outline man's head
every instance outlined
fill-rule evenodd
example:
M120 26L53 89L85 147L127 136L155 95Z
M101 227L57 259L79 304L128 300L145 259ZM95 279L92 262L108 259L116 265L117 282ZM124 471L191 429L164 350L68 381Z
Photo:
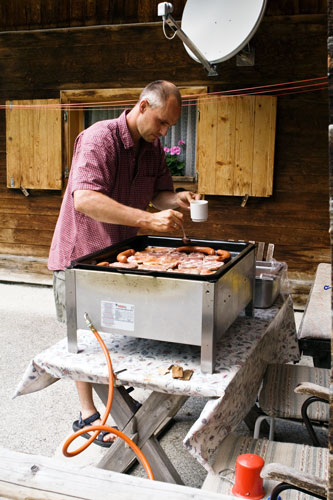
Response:
M141 93L137 106L136 128L139 135L148 142L153 142L156 138L166 135L170 126L174 125L178 121L181 111L181 96L177 87L173 84L167 81L158 80L147 85Z

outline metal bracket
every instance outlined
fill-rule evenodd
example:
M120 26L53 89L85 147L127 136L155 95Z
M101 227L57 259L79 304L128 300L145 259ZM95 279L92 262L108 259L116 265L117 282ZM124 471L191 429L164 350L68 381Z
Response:
M20 188L20 189L24 195L24 196L28 197L30 194L25 187L21 185Z
M245 194L243 198L241 203L241 207L245 208L244 207L246 206L249 196L248 194Z
M247 47L246 47L239 52L236 56L236 66L254 66L255 62L255 49L248 44L247 43Z
M208 76L217 76L216 66L209 63L203 54L197 47L190 39L173 18L170 14L173 10L173 5L170 3L165 2L158 4L158 15L162 17L163 21L163 27L165 23L174 31L174 35L177 35L182 41L193 53L205 68L208 72Z

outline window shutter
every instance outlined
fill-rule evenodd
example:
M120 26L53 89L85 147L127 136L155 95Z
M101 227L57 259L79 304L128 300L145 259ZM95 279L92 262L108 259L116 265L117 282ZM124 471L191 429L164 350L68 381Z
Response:
M60 104L60 99L49 99L45 100L23 100L7 101L6 118L6 143L7 165L7 188L41 189L60 190L62 186L62 173L61 126L61 111L60 106L54 106Z
M197 133L197 154L198 190L201 194L242 196L246 195L266 197L272 195L275 139L276 113L276 96L236 96L230 97L213 98L206 102L202 100L199 104L199 119Z

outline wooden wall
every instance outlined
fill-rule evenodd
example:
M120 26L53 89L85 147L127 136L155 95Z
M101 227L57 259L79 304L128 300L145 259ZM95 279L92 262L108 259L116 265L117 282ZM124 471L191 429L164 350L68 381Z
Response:
M145 0L27 1L14 0L0 3L0 105L8 99L58 98L61 89L140 87L155 79L168 79L179 85L207 85L210 91L226 90L273 84L327 76L327 2L323 0L281 0L270 2L263 20L251 43L255 50L256 61L254 67L236 67L235 57L219 65L219 77L207 77L204 68L189 57L179 39L166 40L156 13L158 1ZM256 240L276 243L275 257L288 263L290 275L296 279L311 280L318 262L330 262L327 129L328 121L328 99L326 90L278 96L276 144L273 195L269 198L251 198L243 209L239 197L210 197L210 216L207 224L193 224L187 217L186 228L190 236L206 238ZM20 191L6 189L5 112L0 111L0 254L47 257L50 243L61 201L61 192L34 191L26 198ZM174 1L174 17L180 20L185 0Z

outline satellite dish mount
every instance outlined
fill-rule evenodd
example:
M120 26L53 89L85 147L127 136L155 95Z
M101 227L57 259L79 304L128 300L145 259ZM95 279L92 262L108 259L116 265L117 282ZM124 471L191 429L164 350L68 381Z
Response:
M206 69L208 73L208 76L217 76L216 65L211 64L202 53L181 28L173 18L170 13L173 12L173 5L168 2L163 2L158 4L158 16L161 16L163 20L163 28L164 32L165 23L174 31L174 35L170 38L173 38L176 34L196 57Z

